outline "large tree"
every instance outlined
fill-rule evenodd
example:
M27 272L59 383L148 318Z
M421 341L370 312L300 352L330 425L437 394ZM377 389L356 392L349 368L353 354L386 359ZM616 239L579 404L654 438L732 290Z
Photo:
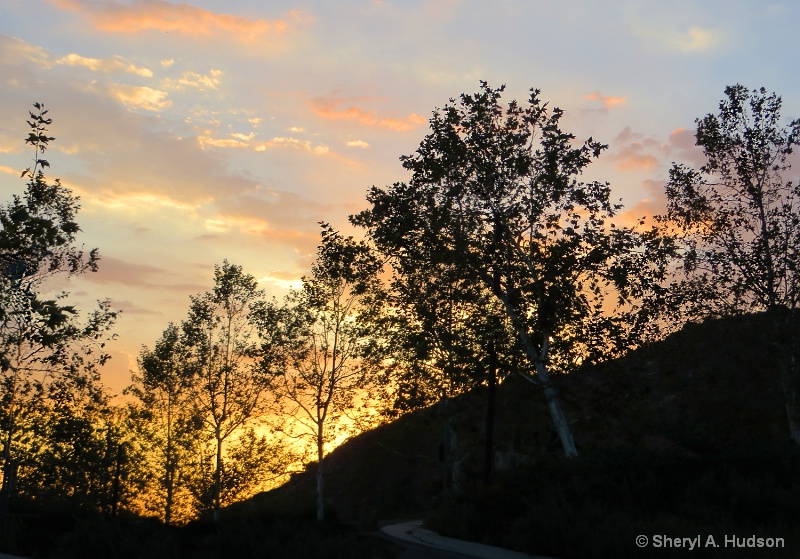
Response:
M310 276L304 277L302 289L291 292L282 306L276 303L264 305L261 312L260 330L262 345L263 366L273 377L273 388L282 406L282 413L293 422L298 435L308 437L312 441L317 462L317 520L324 521L324 458L330 444L334 442L337 428L359 429L358 421L364 422L370 384L384 361L380 343L381 297L379 274L381 262L366 244L344 236L323 223L320 243Z
M96 270L99 257L96 249L86 253L75 242L80 229L75 219L79 209L78 198L57 180L49 184L42 170L49 164L42 157L53 138L48 135L48 127L52 122L42 104L36 103L28 121L30 131L26 143L31 145L35 153L33 166L21 174L27 181L25 192L0 208L0 427L3 439L3 479L0 494L0 516L7 511L9 499L14 492L19 468L35 468L41 465L41 456L34 457L31 437L21 435L30 430L51 435L51 457L57 454L55 445L76 443L78 452L81 445L74 440L76 421L83 422L105 405L105 396L100 384L98 367L108 359L103 347L117 315L105 301L82 324L76 308L67 302L68 293L47 297L47 280L57 275L66 276ZM39 452L48 452L40 439L35 445ZM40 477L35 473L26 477L33 482ZM42 419L49 412L59 416ZM83 489L74 488L64 493L79 492Z
M676 228L683 241L683 259L679 272L682 277L671 289L671 306L685 318L767 311L772 317L777 350L783 357L783 384L791 436L800 445L800 382L796 364L798 355L795 312L800 302L800 181L792 176L790 159L800 141L800 118L784 124L781 117L782 98L763 89L751 90L741 85L726 87L718 114L709 114L697 120L696 143L703 151L706 161L698 170L679 163L672 167L666 191L668 201L667 214L661 218L665 228Z
M614 226L610 221L619 207L611 202L609 184L579 181L580 174L606 147L593 139L577 143L573 135L560 130L561 109L549 109L535 89L523 107L513 100L504 108L500 102L504 88L494 89L484 82L479 93L464 95L432 113L430 131L414 154L400 158L412 175L410 181L382 189L373 187L367 197L372 207L353 218L354 223L367 227L374 243L394 259L412 265L414 261L434 261L451 265L465 282L482 285L495 299L512 323L529 365L523 376L541 386L566 456L575 456L578 452L551 378L551 372L568 372L581 364L609 358L636 343L642 322L634 319L635 301L660 270L659 243L654 233L638 234L633 229Z
M214 520L218 520L222 503L224 478L225 443L235 433L245 427L259 415L261 407L266 401L263 397L269 388L269 377L257 366L258 346L256 338L255 311L264 295L253 276L243 272L242 268L225 261L222 266L215 266L213 290L192 297L188 317L182 326L185 343L190 353L188 363L193 369L193 403L199 416L212 435L214 443L213 510Z

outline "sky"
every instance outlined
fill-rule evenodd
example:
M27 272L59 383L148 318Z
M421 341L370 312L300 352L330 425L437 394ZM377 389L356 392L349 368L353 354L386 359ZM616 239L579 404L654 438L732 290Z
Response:
M503 99L526 100L529 88L541 89L541 98L565 110L564 127L583 140L590 136L610 146L587 172L587 178L608 181L626 206L622 220L658 213L664 205L663 187L672 161L700 164L693 137L695 119L715 111L727 85L762 86L783 96L785 117L800 117L800 77L795 39L800 16L800 0L767 3L741 0L674 1L414 0L283 1L49 0L0 0L0 203L25 190L19 173L33 162L25 119L34 102L43 102L52 118L48 178L59 178L81 198L81 243L101 250L100 271L62 282L74 301L88 311L95 300L109 298L113 308L122 309L103 379L117 393L128 384L142 345L152 346L169 323L185 319L191 296L213 287L213 268L226 258L257 278L268 295L280 298L310 270L322 220L351 235L347 216L366 208L366 190L408 178L398 157L413 153L426 133L431 112L462 93L478 92L480 80L507 88Z

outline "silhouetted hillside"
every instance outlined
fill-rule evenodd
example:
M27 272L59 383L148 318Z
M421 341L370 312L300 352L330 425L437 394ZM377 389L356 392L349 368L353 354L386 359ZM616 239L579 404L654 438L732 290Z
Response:
M482 389L411 414L341 445L328 457L327 502L339 519L371 527L378 520L420 515L433 511L429 518L434 527L451 534L561 557L603 557L610 547L620 558L649 556L634 546L630 529L638 523L641 530L687 531L686 536L705 530L769 530L798 546L800 455L791 447L775 352L779 349L765 314L693 323L662 341L636 351L622 359L559 378L557 383L582 456L576 460L564 460L543 399L536 386L518 377L509 377L498 389L496 432L496 481L489 489L482 488L484 397ZM313 471L308 471L282 487L234 507L231 512L313 510ZM630 527L593 544L595 533L619 524ZM452 460L444 460L446 433L456 442ZM586 540L585 547L566 550L564 541ZM445 493L445 480L452 478L456 491ZM666 549L652 549L654 556L671 556ZM592 545L601 547L596 556L585 553ZM528 539L509 536L518 533L528 534ZM782 557L774 551L763 557ZM692 557L705 556L700 549Z

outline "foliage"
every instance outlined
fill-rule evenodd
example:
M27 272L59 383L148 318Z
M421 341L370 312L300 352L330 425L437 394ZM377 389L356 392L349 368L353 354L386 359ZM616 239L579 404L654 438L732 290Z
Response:
M772 318L772 352L782 355L782 384L790 433L796 443L800 445L800 370L797 365L800 354L800 342L791 323L794 311L800 304L800 181L789 180L791 173L790 157L800 142L800 118L783 125L781 118L782 98L763 89L751 91L741 85L727 87L717 115L710 114L697 121L696 139L707 161L697 170L684 165L673 165L666 191L668 202L667 214L661 218L663 228L675 227L683 241L683 256L678 279L672 286L668 299L675 315L690 318L767 311Z
M318 465L318 520L324 520L323 480L324 476L323 459L327 446L335 440L337 429L361 430L370 416L366 403L370 397L369 388L384 361L381 343L381 294L378 274L382 265L366 244L342 235L323 222L320 243L310 277L304 277L302 290L291 292L282 306L274 303L263 305L260 312L259 327L262 340L262 368L273 376L272 385L281 405L281 415L294 424L288 432L312 439Z
M256 310L263 295L254 277L243 272L241 267L226 262L214 268L214 286L211 291L192 297L188 318L182 325L185 344L189 351L188 364L192 371L192 397L195 413L214 442L215 447L212 502L215 520L219 518L219 512L223 502L225 442L239 430L257 418L263 410L271 379L258 366L259 349L256 340ZM195 457L202 462L202 455Z
M377 246L399 264L400 273L416 263L428 269L441 263L452 268L465 285L482 285L495 299L512 324L528 362L527 378L542 383L567 455L577 453L549 379L550 370L563 372L619 354L638 344L653 321L639 319L635 302L660 280L663 266L662 243L654 231L643 234L609 223L620 206L611 203L609 184L578 181L579 174L607 147L591 139L581 144L560 129L561 109L549 110L534 89L525 107L512 100L505 108L500 103L503 88L492 89L484 81L480 92L464 96L432 114L429 132L414 155L402 157L403 166L414 173L411 180L385 189L373 188L367 196L372 208L353 217L354 223L367 227Z
M176 498L182 493L180 483L187 456L191 451L195 439L199 434L199 420L192 407L194 373L189 363L190 351L183 338L181 329L177 325L170 323L152 350L143 346L139 359L139 374L132 374L133 383L125 392L139 399L139 405L130 409L131 416L141 420L139 436L148 438L151 448L158 453L157 464L153 467L158 473L158 497L152 496L148 499L151 505L157 502L162 505L157 512L167 524L172 524ZM179 519L188 520L184 512L178 514ZM178 507L185 510L186 506L178 502Z
M87 254L74 244L80 229L75 219L79 208L78 199L57 180L51 185L45 178L42 168L50 166L42 157L51 141L47 128L52 122L43 106L37 102L28 122L31 130L26 140L35 150L35 164L21 174L27 179L25 192L0 208L0 422L3 438L3 485L0 494L0 516L7 511L9 500L18 490L33 495L47 486L61 495L83 499L96 494L98 489L90 477L98 472L90 467L99 463L92 454L94 435L95 423L105 412L107 397L100 383L99 369L109 357L104 348L117 315L105 301L81 323L77 309L67 303L67 292L48 299L43 295L48 289L47 280L57 275L70 275L96 270L99 256L95 248ZM72 459L76 462L61 475L53 472L66 465L58 461ZM83 480L75 467L88 466Z
M762 89L750 91L741 85L727 87L717 115L710 114L697 121L696 139L706 158L706 163L697 170L680 164L673 165L667 187L668 211L662 219L666 224L675 226L682 233L685 246L682 271L687 279L675 287L673 298L687 298L691 315L720 315L767 310L778 307L797 308L800 298L800 182L787 180L791 167L788 159L800 141L800 118L785 125L781 123L781 98Z

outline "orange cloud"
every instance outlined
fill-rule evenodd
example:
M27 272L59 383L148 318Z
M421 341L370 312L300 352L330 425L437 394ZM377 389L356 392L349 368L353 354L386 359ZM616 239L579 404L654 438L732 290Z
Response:
M628 154L620 159L617 164L617 168L621 170L631 170L640 169L648 171L655 169L659 166L659 160L651 154Z
M290 25L308 19L303 13L298 11L289 12L288 20L280 19L273 20L257 19L253 20L239 16L213 12L187 4L174 4L161 0L134 0L129 6L113 2L93 2L89 0L50 0L53 4L62 9L77 12L90 21L97 30L110 33L122 33L131 34L150 31L177 33L193 37L204 38L222 35L227 35L243 43L251 43L263 38L282 34L288 30Z
M627 209L617 216L616 223L620 225L632 227L637 225L641 220L645 227L650 227L655 224L655 216L662 215L666 212L666 199L664 185L662 181L650 180L644 180L640 185L640 194L642 198L630 208Z
M384 117L378 115L376 111L366 111L354 105L342 106L348 103L347 99L333 99L317 98L310 101L312 112L322 118L330 120L353 120L364 126L376 126L395 131L407 131L412 130L428 122L425 118L413 112L403 119ZM354 98L349 101L356 101Z
M605 109L611 109L619 105L622 105L626 103L627 98L623 97L605 96L598 92L594 92L584 96L584 99L591 101L600 101L603 105Z

